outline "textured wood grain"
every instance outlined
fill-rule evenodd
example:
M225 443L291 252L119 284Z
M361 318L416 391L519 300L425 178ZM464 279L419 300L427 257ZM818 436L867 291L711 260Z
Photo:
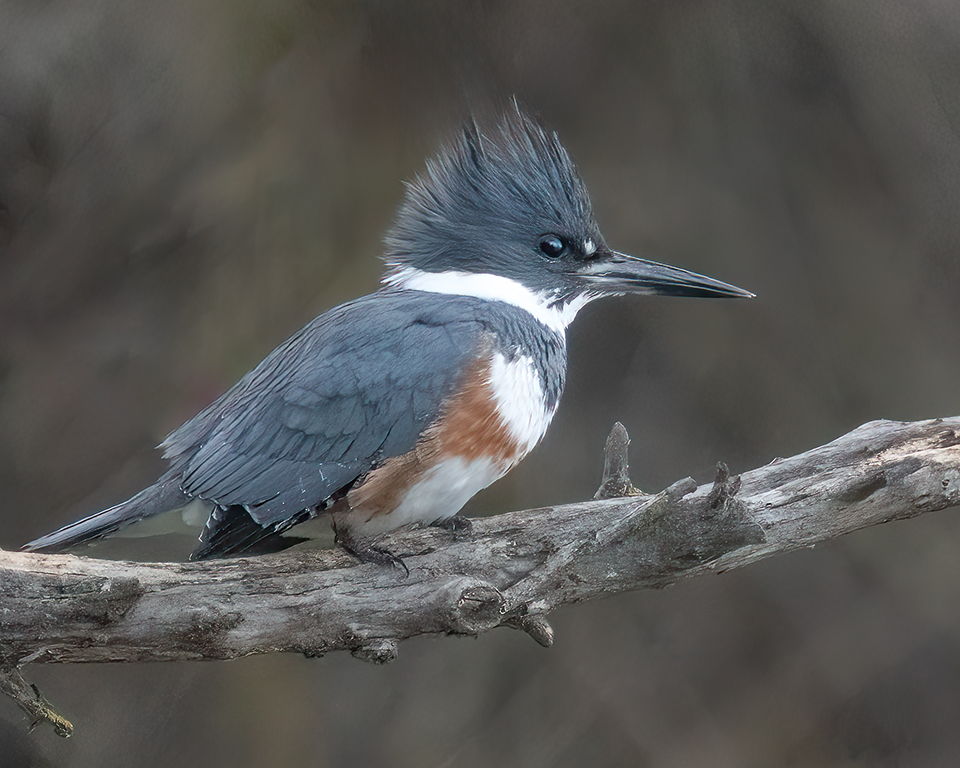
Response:
M522 629L546 646L553 636L544 616L563 605L623 591L664 586L701 573L732 568L872 525L960 505L960 421L959 417L910 423L872 421L827 445L730 478L722 467L715 482L698 487L688 478L653 496L639 495L510 513L474 521L472 534L464 538L430 528L393 533L385 542L410 568L409 574L375 564L361 565L340 551L307 552L199 563L134 563L69 556L0 552L0 658L10 669L26 663L217 659L290 650L313 656L344 649L367 661L391 661L401 640L423 634L478 634L502 625Z

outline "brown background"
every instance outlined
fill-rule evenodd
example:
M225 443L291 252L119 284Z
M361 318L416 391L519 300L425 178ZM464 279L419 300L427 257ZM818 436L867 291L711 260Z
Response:
M754 302L621 299L589 306L571 333L571 371L564 403L544 445L515 472L470 504L473 515L584 498L597 487L603 438L616 418L632 431L634 480L654 491L687 474L706 482L720 458L737 472L813 447L873 418L913 419L960 414L960 6L954 2L600 2L330 3L193 0L68 3L3 1L0 19L0 547L11 548L60 524L125 498L154 478L161 464L151 448L314 314L377 286L379 240L409 179L470 106L516 94L564 139L592 190L596 213L611 246L698 270L757 292ZM408 642L391 667L375 668L338 654L318 661L280 655L226 663L29 668L29 674L79 727L67 743L42 729L28 736L19 709L0 699L0 766L684 766L953 765L960 749L960 517L946 513L868 531L734 573L565 609L554 617L558 644L545 651L518 633ZM184 551L160 540L154 557Z

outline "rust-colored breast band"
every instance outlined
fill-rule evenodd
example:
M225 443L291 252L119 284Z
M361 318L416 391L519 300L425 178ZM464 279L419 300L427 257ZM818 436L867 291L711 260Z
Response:
M370 473L364 481L349 493L347 499L352 510L367 519L390 512L397 507L408 489L417 483L430 468L446 458L460 458L466 463L486 459L502 465L505 472L522 457L522 451L499 414L490 381L493 354L486 350L466 369L456 393L447 400L438 419L426 429L414 449L405 454L391 458Z

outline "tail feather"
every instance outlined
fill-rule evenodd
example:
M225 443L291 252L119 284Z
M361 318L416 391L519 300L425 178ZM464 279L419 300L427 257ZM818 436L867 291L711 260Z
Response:
M192 500L179 487L179 475L171 472L165 475L156 483L125 502L97 513L30 542L21 548L27 551L53 553L60 552L87 541L102 538L138 521L148 517L185 506Z
M200 537L200 543L189 558L193 561L247 555L262 555L281 551L307 540L307 538L281 535L283 531L309 518L310 514L305 511L281 523L270 526L263 526L256 522L242 506L215 507Z

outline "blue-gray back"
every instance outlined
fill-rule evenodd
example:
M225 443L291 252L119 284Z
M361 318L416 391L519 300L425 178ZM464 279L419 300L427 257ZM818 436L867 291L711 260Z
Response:
M382 460L411 451L422 431L439 416L444 400L453 392L460 372L487 339L508 356L532 352L539 365L549 403L554 403L562 391L565 356L563 338L536 322L528 313L506 304L459 296L386 289L340 306L316 318L269 355L217 401L167 437L162 446L174 470L181 472L183 492L226 506L243 505L260 525L267 525L319 507Z

